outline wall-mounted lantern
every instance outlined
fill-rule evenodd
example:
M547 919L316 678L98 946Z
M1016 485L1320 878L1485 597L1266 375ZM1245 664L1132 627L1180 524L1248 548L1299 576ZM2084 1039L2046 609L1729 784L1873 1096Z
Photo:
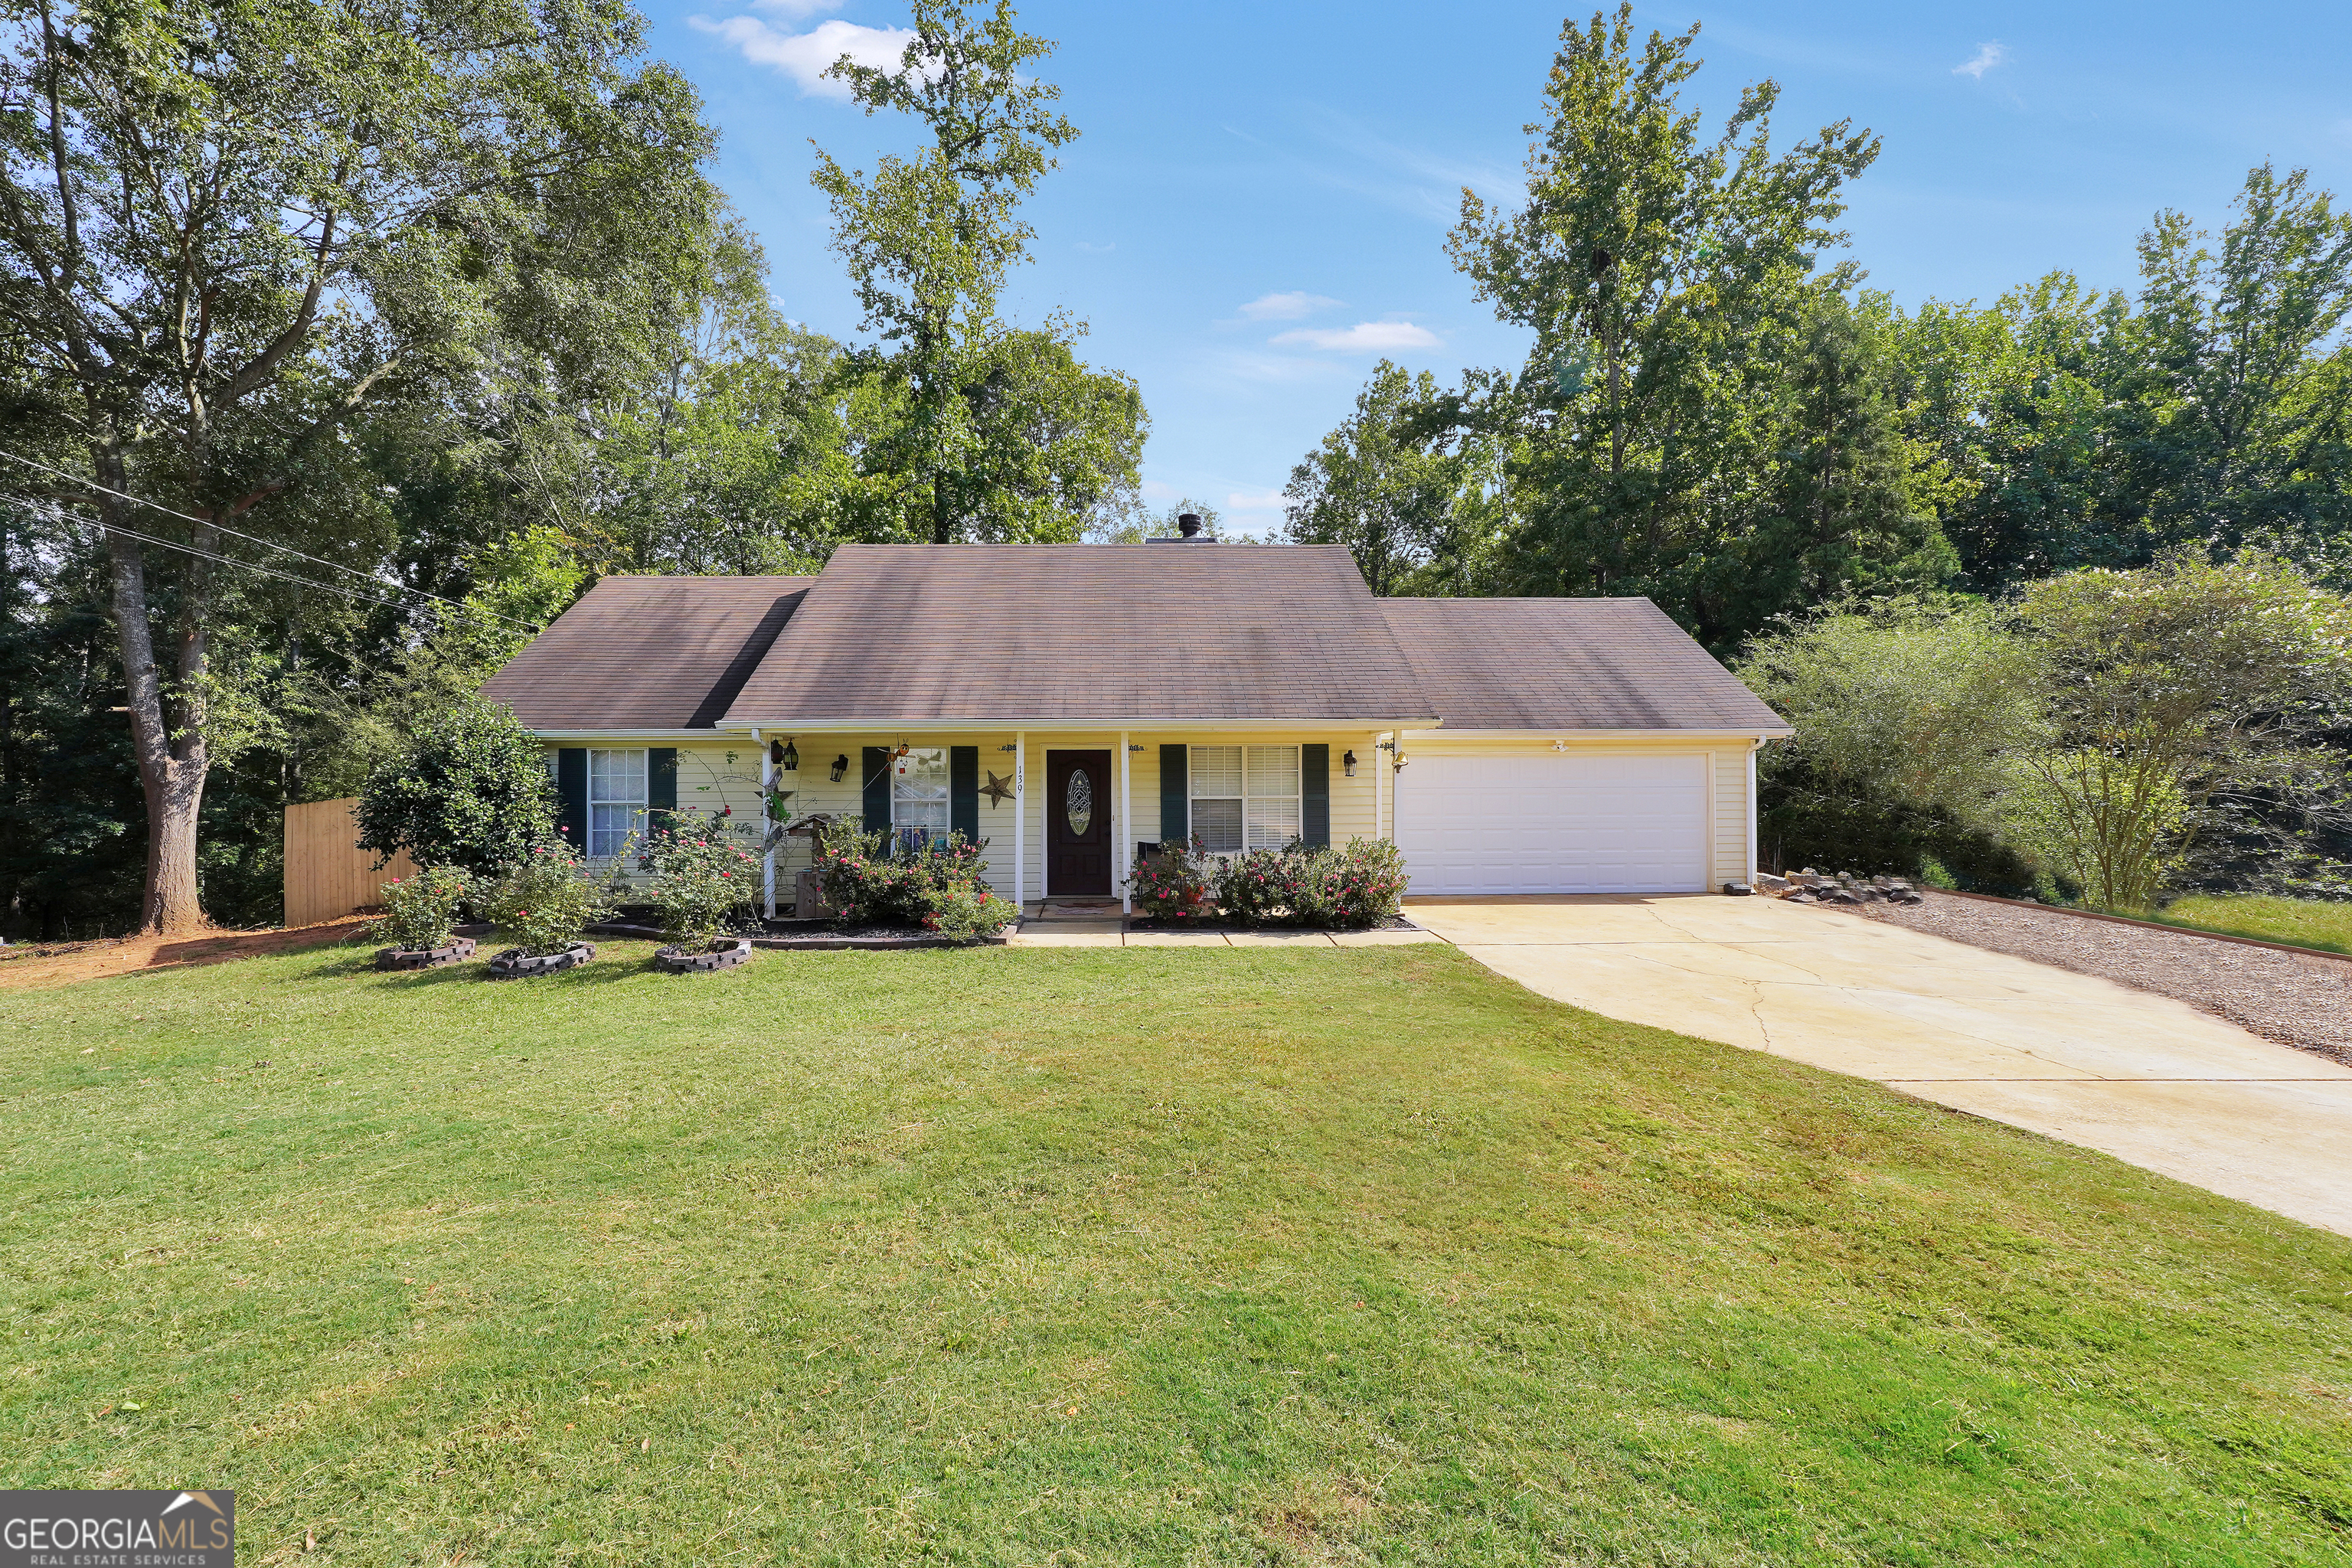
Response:
M1355 777L1358 763L1357 759L1351 749L1344 752L1342 760L1345 777Z
M797 772L799 755L795 746L789 742L782 743L772 742L770 747L771 762L786 772Z
M844 780L849 761L845 754L836 757L831 766L830 773L831 782L839 783Z

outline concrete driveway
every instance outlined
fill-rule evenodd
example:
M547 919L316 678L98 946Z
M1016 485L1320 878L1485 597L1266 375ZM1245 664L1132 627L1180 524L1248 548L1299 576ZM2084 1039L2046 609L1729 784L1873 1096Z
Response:
M1920 1098L2105 1152L2128 1163L2320 1227L2352 1236L2352 1069L2268 1041L2171 999L1835 910L1766 899L1687 896L1411 900L1408 915L1490 968L1544 995L1610 1016L1763 1051L1887 1084Z

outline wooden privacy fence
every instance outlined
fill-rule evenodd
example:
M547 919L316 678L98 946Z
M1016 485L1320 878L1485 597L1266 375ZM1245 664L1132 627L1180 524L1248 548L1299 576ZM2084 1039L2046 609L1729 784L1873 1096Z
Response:
M415 874L416 868L405 850L395 854L388 863L378 868L375 852L356 848L355 798L343 798L286 806L284 826L284 922L290 928L339 919L357 910L380 904L382 884Z

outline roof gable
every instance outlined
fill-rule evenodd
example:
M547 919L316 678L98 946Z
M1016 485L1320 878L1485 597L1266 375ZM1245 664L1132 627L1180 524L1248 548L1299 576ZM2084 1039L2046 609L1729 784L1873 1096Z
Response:
M1344 547L1216 543L1195 545L842 545L726 713L732 726L855 722L1326 720L1383 723L1436 716Z
M484 697L510 706L525 727L538 731L660 731L709 728L717 724L787 622L813 579L785 576L614 576L603 578L484 684Z

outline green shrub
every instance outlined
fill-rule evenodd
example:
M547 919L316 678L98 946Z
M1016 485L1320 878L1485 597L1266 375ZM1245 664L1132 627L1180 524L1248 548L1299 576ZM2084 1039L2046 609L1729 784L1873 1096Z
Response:
M887 835L861 832L845 822L835 822L821 833L814 845L814 864L828 901L845 921L882 925L921 926L934 910L937 894L949 890L984 890L985 862L979 858L979 849L958 834L911 851L889 852Z
M1202 848L1196 837L1188 843L1164 845L1159 854L1139 863L1127 884L1136 908L1149 917L1174 923L1185 923L1206 918L1214 910L1213 891L1222 867Z
M656 829L647 841L639 864L652 873L647 893L667 939L682 946L702 948L751 919L760 886L760 859L715 820L709 825L696 822Z
M1398 916L1406 885L1406 873L1402 853L1392 842L1383 839L1353 838L1343 847L1327 852L1329 861L1324 904L1330 925L1336 929L1370 929Z
M473 884L473 879L461 868L439 865L383 885L382 892L385 913L370 927L371 938L404 951L425 951L448 945L460 906Z
M1401 853L1389 841L1357 838L1339 849L1294 843L1283 848L1250 851L1229 861L1218 881L1218 903L1226 919L1244 926L1282 924L1311 929L1369 929L1396 915L1406 882Z
M610 910L616 889L611 877L600 881L572 846L560 840L540 845L499 878L480 901L483 911L509 942L531 956L560 952L579 939L583 928ZM614 860L616 875L621 857Z
M478 878L494 877L520 863L554 833L557 802L545 774L543 747L506 708L475 700L430 717L419 724L404 751L373 769L361 791L356 816L359 846L387 858L404 848L419 865L456 866Z
M927 908L920 923L933 933L961 942L975 942L998 931L1019 918L1015 905L982 886L950 886L933 889L927 897Z

